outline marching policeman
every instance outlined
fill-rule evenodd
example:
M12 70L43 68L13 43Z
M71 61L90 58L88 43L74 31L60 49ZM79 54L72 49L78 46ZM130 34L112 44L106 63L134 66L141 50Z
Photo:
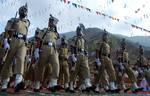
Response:
M90 77L90 70L88 62L88 55L86 50L85 49L85 40L83 36L83 32L82 34L83 28L82 30L81 26L78 26L76 30L76 32L77 36L76 36L74 44L76 57L77 59L76 64L75 64L73 68L72 66L72 70L74 69L73 73L72 74L70 80L71 78L70 87L70 92L74 92L74 88L73 85L78 75L80 79L80 81L82 77L83 81L81 81L84 87L82 87L82 91L86 91L88 92L92 90L92 87Z
M59 50L59 54L60 68L60 76L59 74L60 78L59 76L60 82L62 84L64 84L65 91L69 90L69 86L70 76L69 70L68 59L69 53L68 44L65 37L62 37L61 40L61 44Z
M102 37L102 41L99 47L99 49L97 49L97 54L98 54L96 62L97 64L98 67L99 65L99 72L97 77L96 78L97 81L95 82L97 83L95 91L98 92L99 92L99 80L101 81L105 80L106 81L105 83L107 84L106 76L104 75L106 74L105 71L108 73L109 78L108 82L109 80L109 89L110 87L109 91L113 92L117 92L119 91L115 85L116 77L116 75L114 67L112 63L112 61L110 57L110 47L108 43L109 37L108 38L108 34L104 29L105 33L103 33Z
M118 67L117 77L118 81L117 79L119 85L121 85L121 86L124 90L125 92L129 90L128 87L127 89L123 82L122 81L121 83L122 79L123 76L126 72L127 74L128 75L130 80L131 80L132 86L131 86L133 89L133 91L138 91L142 89L138 87L137 83L137 79L132 69L129 64L129 60L128 53L126 49L126 43L125 39L122 39L121 43L120 44L121 49L117 52L118 54L117 53Z
M150 69L147 61L144 55L144 50L142 45L140 45L139 48L139 55L137 59L136 65L139 73L139 77L145 78L149 85L150 87L150 70L149 72Z
M19 18L11 18L10 21L9 19L5 28L5 40L3 41L6 41L10 43L10 50L9 48L5 63L3 67L1 75L2 75L2 86L1 91L5 92L6 90L7 92L7 86L10 79L10 76L12 76L12 70L11 72L12 66L13 65L11 65L14 58L14 57L16 58L16 62L14 70L14 74L16 75L15 79L15 83L14 88L15 88L15 92L17 92L24 87L23 79L24 67L25 58L27 49L26 46L26 40L28 32L28 28L30 24L29 20L27 19L26 18L28 11L27 4L19 8Z
M39 92L40 90L40 82L44 81L43 80L45 70L47 66L47 64L51 64L52 69L52 73L51 73L52 75L50 80L49 81L48 88L53 92L55 92L57 88L57 80L59 76L59 64L58 53L56 47L56 41L59 37L59 34L57 32L56 24L58 21L58 19L57 19L51 15L50 15L48 28L44 28L42 31L37 34L37 38L39 38L41 40L40 55L38 62L35 69L35 83L34 90L35 92Z

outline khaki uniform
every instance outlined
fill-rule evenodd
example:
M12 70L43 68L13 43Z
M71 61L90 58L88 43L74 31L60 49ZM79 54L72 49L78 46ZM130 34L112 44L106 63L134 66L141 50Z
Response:
M147 62L146 58L142 55L140 55L137 59L137 66L142 67L147 66Z
M106 71L109 76L109 81L111 82L115 82L116 81L116 77L114 67L112 63L112 61L109 57L110 53L110 47L108 43L102 42L99 47L98 49L100 53L99 56L100 56L100 60L102 65L100 67L99 72L96 78L96 82L99 82L99 80L104 82L106 85L108 82L108 81L106 77Z
M6 35L8 34L8 30L13 26L14 26L14 27L16 30L16 32L12 33L13 35L11 38L10 44L10 48L8 53L7 56L6 61L3 67L2 72L1 74L3 79L5 79L9 78L12 74L12 65L11 65L14 58L14 57L16 58L16 62L14 70L14 74L23 74L24 72L24 65L26 53L27 49L26 46L24 38L23 40L24 36L26 37L28 29L30 22L29 24L29 20L25 19L22 20L18 18L14 19L14 18L10 20L9 20L7 24L5 29L6 31ZM11 25L14 24L13 21L14 23L14 21L15 20L15 25ZM21 34L23 37L20 37Z
M46 32L47 32L43 40L43 42L41 50L42 50L40 54L40 57L37 64L35 68L35 80L39 81L43 81L44 73L46 69L47 65L47 64L51 64L52 70L52 76L50 77L54 78L58 78L59 76L59 68L60 68L59 66L58 53L55 47L55 44L58 37L57 36L56 32L54 32L54 30L49 28L47 29L46 29L38 34L37 37L41 39L42 39L42 38L45 33Z
M145 70L144 73L144 75L146 79L149 86L150 86L150 68L149 70Z
M117 72L116 76L117 74L117 82L119 85L123 85L124 83L122 79L124 74L127 73L128 76L131 81L131 83L137 82L136 76L135 76L133 71L129 64L128 65L129 60L128 56L128 52L120 50L117 55L118 55L117 58L118 58L118 62L124 64L122 65L123 69L119 70L116 70ZM123 72L120 72L121 71Z
M36 43L36 40L32 46L31 50L34 50L30 52L32 52L32 57L31 64L28 64L28 66L26 66L25 79L25 80L29 80L34 81L35 79L35 75L36 71L35 70L35 66L37 66L38 59L37 61L34 55L34 52L36 48L39 48L39 42L37 41ZM44 74L44 82L46 80L50 80L51 72L52 68L51 70L51 65L49 64L47 64L46 67Z
M71 78L70 77L71 81L75 81L77 77L78 76L82 78L82 79L89 78L90 78L90 70L88 62L88 56L86 56L84 52L85 50L85 44L84 46L85 42L85 41L83 37L77 36L75 39L75 44L77 55L77 60L75 68L75 70L73 73L72 71Z
M3 44L3 40L5 36L5 32L2 32L0 35L0 48L2 48Z
M3 62L4 63L8 52L5 52L7 51L3 48L3 44L4 34L6 33L2 32L2 34L0 36L0 74L3 66Z
M25 72L24 76L25 80L29 80L33 81L34 79L34 68L32 66L32 61L31 57L28 56L32 55L30 53L27 54L30 54L30 55L26 56L25 68ZM31 59L30 63L29 60L29 59ZM26 51L29 52L29 51L30 50Z
M59 49L59 55L60 67L60 71L59 78L60 84L62 84L69 83L70 79L69 69L68 60L69 51L67 47L65 46L67 45L63 46L65 45L61 45Z
M52 71L52 65L51 64L47 64L46 67L44 74L44 81L49 81L51 79Z
M145 77L150 87L150 68L147 66L149 66L147 60L146 62L146 58L142 55L141 54L138 58L137 63L138 68L142 71L141 75L142 73L143 77Z

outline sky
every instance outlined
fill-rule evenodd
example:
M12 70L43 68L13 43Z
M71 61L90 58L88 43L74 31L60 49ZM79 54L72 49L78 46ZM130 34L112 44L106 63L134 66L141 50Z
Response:
M83 23L84 24L86 28L93 27L97 27L103 29L105 29L111 33L116 34L120 34L128 36L149 36L150 34L144 31L142 31L138 29L132 28L129 24L125 24L125 22L131 23L144 28L150 30L150 24L149 26L150 18L150 5L149 7L150 1L148 0L114 0L114 2L111 1L113 0L71 0L69 1L86 7L92 9L91 13L87 11L80 8L77 8L73 7L70 3L69 5L64 3L59 0L0 0L0 32L3 32L8 19L15 17L16 12L20 6L24 5L27 2L29 10L28 13L28 17L26 17L30 20L31 24L29 28L28 37L29 37L33 36L36 28L38 27L42 29L42 28L47 27L49 16L51 14L57 18L59 19L58 25L57 25L59 33L63 33L73 31L75 30L79 23ZM113 20L106 17L97 15L95 12L96 11L102 12L111 16L117 17L120 21L121 22L117 22ZM137 13L135 12L139 7L140 9Z

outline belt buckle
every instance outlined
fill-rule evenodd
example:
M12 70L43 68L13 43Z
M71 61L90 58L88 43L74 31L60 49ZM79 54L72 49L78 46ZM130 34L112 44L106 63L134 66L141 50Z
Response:
M48 45L51 46L53 45L52 42L48 42Z
M82 52L84 52L84 49L81 49Z
M24 35L18 34L18 38L22 38L23 36Z

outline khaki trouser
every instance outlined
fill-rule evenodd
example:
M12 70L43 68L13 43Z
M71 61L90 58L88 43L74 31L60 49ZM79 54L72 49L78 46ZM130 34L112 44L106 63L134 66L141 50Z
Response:
M130 68L128 64L125 64L124 67L123 73L117 72L117 82L119 85L123 85L124 83L124 81L122 79L124 74L127 73L128 76L131 82L132 83L137 82L136 76L134 74L133 69L132 71L131 66Z
M149 86L150 86L150 69L145 71L144 70L144 75L146 79Z
M113 66L111 59L108 57L107 56L103 56L101 57L101 63L103 64L101 65L100 70L99 70L98 77L97 77L97 80L104 81L106 83L107 82L106 73L107 72L108 76L109 76L109 80L110 82L115 82L116 81L116 75L115 74L114 66ZM105 72L105 71L107 71Z
M2 79L6 79L10 77L12 74L12 62L15 56L16 62L14 69L14 74L23 74L24 72L24 63L27 49L25 45L25 44L24 40L20 39L18 39L12 38L11 42L10 43L10 49L7 55L5 63L2 69L1 76L2 74Z
M78 76L84 78L82 79L90 78L90 70L88 62L88 57L81 53L80 52L77 56L77 64L76 65L75 70L73 73L72 71L71 78L70 77L71 81L75 81L77 77Z
M60 60L60 71L59 78L60 84L62 84L69 83L70 79L69 67L68 62L67 60Z
M8 52L8 50L4 55L2 59L2 62L5 62Z
M34 68L35 67L31 66L30 67L25 73L25 80L29 80L34 81Z
M49 81L51 77L52 73L52 69L51 64L47 64L44 74L44 78L45 82L47 79Z
M105 69L104 74L101 74L100 71L103 70L104 67L102 66L100 66L98 70L98 73L95 78L95 83L97 84L101 83L100 84L102 87L109 84L107 76L107 73Z
M124 84L123 76L122 72L119 71L118 66L116 66L115 70L116 68L116 78L117 80L116 81L118 85L118 87L122 89Z
M5 52L7 51L3 48L0 48L0 74L3 66L3 62L4 63L7 56L8 52Z
M59 65L58 52L53 48L55 47L43 46L42 51L40 54L40 56L39 60L35 69L35 80L39 81L43 81L44 75L45 69L46 71L47 64L51 64L52 70L52 76L50 77L54 78L58 78L59 76L59 68L60 70Z

